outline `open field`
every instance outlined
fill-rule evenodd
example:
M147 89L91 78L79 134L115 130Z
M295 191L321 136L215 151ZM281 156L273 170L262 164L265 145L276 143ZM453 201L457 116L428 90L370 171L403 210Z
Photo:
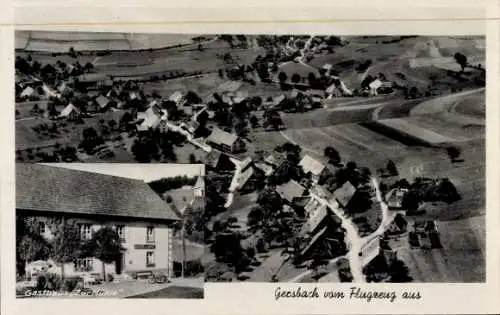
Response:
M485 282L485 216L477 216L468 219L448 222L439 221L438 226L440 233L440 237L443 248L441 249L424 250L418 249L402 249L398 252L398 256L404 261L410 270L410 276L414 277L414 282Z
M83 129L92 127L99 131L100 120L105 120L105 123L110 120L114 120L118 122L123 112L118 111L113 113L112 111L101 114L98 118L97 116L85 119L85 124L78 124L71 122L65 122L65 127L58 127L59 133L56 138L52 138L44 139L42 135L37 134L32 128L40 124L46 123L50 126L53 122L51 120L40 118L36 118L17 121L15 125L16 129L16 150L22 150L28 148L42 147L55 144L56 142L60 144L69 144L76 146L80 143Z
M63 52L67 52L70 47L74 47L76 51L103 50L130 50L153 49L192 43L192 38L196 36L192 34L136 34L120 33L98 32L58 32L36 31L16 31L16 49L22 49L38 51Z
M379 73L383 73L387 79L396 82L400 85L415 86L420 89L425 89L432 83L431 76L438 77L433 87L437 90L448 90L460 83L455 79L448 76L447 69L454 69L459 70L460 68L453 59L454 53L460 52L466 55L472 64L484 63L485 55L485 39L478 37L409 37L405 38L394 36L389 36L384 38L368 37L346 37L347 44L341 47L336 47L333 53L316 54L310 62L311 65L318 68L327 63L332 64L348 88L356 88L367 75L377 76ZM367 68L355 69L364 62L368 60L372 61Z
M471 95L464 99L454 104L451 110L464 115L466 115L481 118L485 118L486 114L486 107L485 94L484 92L480 94Z

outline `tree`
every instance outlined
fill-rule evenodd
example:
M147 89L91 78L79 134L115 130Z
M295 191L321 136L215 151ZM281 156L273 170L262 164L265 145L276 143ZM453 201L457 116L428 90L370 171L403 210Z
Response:
M51 245L39 232L40 222L35 218L22 215L16 215L16 269L19 274L24 274L25 268L25 263L38 260L45 260L50 257L51 249Z
M102 271L103 279L105 279L105 264L109 264L121 259L122 252L123 248L118 233L109 227L103 227L93 234L92 238L86 245L89 252L93 254L92 256L102 261Z
M457 161L457 160L460 156L461 152L459 148L452 146L447 148L447 153L453 163Z
M402 261L398 259L392 262L389 267L389 273L390 279L389 281L393 283L400 283L409 282L413 279L409 275L409 270L403 261Z
M49 224L51 231L54 237L51 242L52 246L51 257L54 261L61 264L61 272L63 278L64 276L64 265L67 263L74 262L75 260L83 255L82 250L82 245L78 227L73 223L68 222L65 218L60 218L56 219L53 219Z
M461 71L464 72L466 66L468 66L468 63L467 56L459 52L456 52L454 56L455 61L461 66Z
M224 77L224 73L223 69L219 69L218 72L219 77L222 78Z
M278 76L278 78L279 82L283 84L284 83L286 82L288 77L287 76L285 72L280 72Z
M311 71L308 75L308 80L310 87L315 87L316 85L317 80L316 75L312 72Z
M86 72L90 72L94 67L92 63L88 62L83 66L85 67L83 67Z
M103 144L104 140L101 136L94 128L90 127L85 129L82 132L83 139L80 144L80 147L84 149L87 153L88 154L92 154L94 149L99 145Z
M324 149L324 156L328 158L329 159L329 163L336 165L340 163L341 161L340 155L338 151L334 148L330 146L329 146Z
M131 150L133 154L136 161L140 163L150 163L151 161L151 157L147 143L144 140L140 139L136 139L133 144L131 148Z
M391 176L398 176L399 174L399 173L395 164L392 160L389 160L387 164L386 168L388 172Z
M253 114L250 118L250 121L252 128L257 128L259 126L259 122L257 117L254 115Z
M291 81L296 84L300 82L301 80L301 76L299 74L295 73L294 73L291 78Z
M125 112L120 119L119 124L119 126L120 130L124 131L128 131L131 129L131 125L129 124L133 121L133 117L131 113L127 112Z

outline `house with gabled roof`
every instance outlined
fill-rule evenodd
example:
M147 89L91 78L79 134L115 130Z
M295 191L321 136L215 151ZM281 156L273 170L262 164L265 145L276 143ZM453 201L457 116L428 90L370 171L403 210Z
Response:
M157 109L154 107L149 107L145 112L141 112L137 113L137 120L139 123L137 127L137 130L141 132L151 130L157 128L160 124L162 120L161 112Z
M281 197L283 199L290 203L292 203L295 199L303 196L306 190L307 189L295 181L294 180L290 180L289 182L283 184L276 187L276 191Z
M182 106L184 101L184 96L182 92L180 91L175 91L168 99L168 100L173 102L178 106Z
M179 217L173 209L154 191L144 181L140 180L66 168L59 166L45 165L30 163L17 163L16 168L16 215L35 219L38 223L40 235L49 240L54 237L50 228L50 222L54 219L61 220L76 227L80 238L74 241L91 239L93 234L103 227L112 227L120 237L123 249L119 258L115 261L104 265L107 274L116 275L160 270L173 277L173 259L170 249L173 241L172 230ZM64 271L66 276L76 275L86 272L102 272L103 262L94 257L83 257L64 265L64 269L58 264L58 272Z
M95 101L101 111L105 111L112 103L112 101L108 98L106 96L100 95L95 99Z
M59 115L60 118L64 118L70 121L75 121L81 119L83 115L81 111L76 107L72 104L70 103L63 109Z
M346 209L348 206L351 200L356 192L356 188L348 181L347 181L339 188L334 191L333 195L335 199L342 208Z
M211 133L206 140L208 144L223 152L228 153L236 153L244 151L246 148L246 146L242 139L236 135L222 130L217 127L213 128Z
M320 162L308 155L305 155L299 163L299 164L302 168L306 174L310 173L312 177L312 180L316 182L318 181L322 173L326 168L326 166Z

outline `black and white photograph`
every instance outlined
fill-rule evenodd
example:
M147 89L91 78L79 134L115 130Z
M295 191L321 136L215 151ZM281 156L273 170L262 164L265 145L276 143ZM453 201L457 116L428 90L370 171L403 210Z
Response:
M204 168L202 164L171 164L37 163L16 163L16 298L55 298L60 297L125 298L200 299L204 296L204 272L201 260L204 255L204 241L203 226L199 226L200 219L204 214L205 199Z
M266 282L325 283L346 282L485 283L485 77L486 42L484 36L384 36L205 34L160 34L16 31L15 92L16 163L78 162L135 163L206 163L206 208L196 223L196 235L206 244L202 260L206 282Z

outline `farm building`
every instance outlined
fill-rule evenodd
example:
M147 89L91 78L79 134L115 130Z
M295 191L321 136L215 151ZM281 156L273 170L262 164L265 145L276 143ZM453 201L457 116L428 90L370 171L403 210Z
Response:
M439 232L436 221L426 220L428 221L423 220L414 222L414 227L413 231L409 235L409 241L411 246L426 249L441 248L442 246L440 240Z
M326 168L322 163L314 159L311 156L307 155L302 158L302 159L299 164L307 175L309 172L312 176L313 181L317 182L320 177L322 173Z
M272 153L267 156L264 160L264 164L265 163L276 169L281 166L284 161L286 160L286 156L285 154L274 151Z
M276 186L276 191L281 197L283 199L291 203L293 202L295 198L302 197L304 193L306 190L306 188L302 186L294 180L290 180L290 181L281 185L277 187Z
M377 79L376 79L369 84L370 94L372 95L376 95L378 94L378 90L383 84L381 80Z
M333 194L335 199L343 209L347 208L348 205L352 198L356 192L356 188L348 181L347 182L343 184L340 188L336 189Z
M389 208L389 209L396 210L401 210L403 207L403 200L404 196L408 193L408 189L399 188L395 188L391 190L386 194L386 201Z
M315 216L310 218L303 227L301 231L301 235L307 235L311 237L300 251L300 260L306 260L314 257L318 258L318 254L321 258L330 259L336 257L345 253L344 233L341 228L341 221L334 215L330 211L326 205L320 204L315 211Z
M169 205L158 196L144 181L52 166L28 163L17 163L16 168L16 215L34 218L39 222L40 232L43 237L50 239L54 237L47 223L52 219L61 219L68 223L77 225L81 238L85 240L92 238L93 234L104 226L112 226L122 240L123 250L120 258L112 263L106 264L94 257L77 258L74 262L65 264L63 268L57 266L57 273L64 271L66 276L77 275L83 272L101 272L104 266L107 274L117 275L142 271L166 270L169 277L173 276L173 258L170 250L173 240L172 227L180 219Z
M282 108L287 100L287 99L286 95L282 94L277 96L276 96L272 98L272 101L270 105L273 108Z
M29 99L36 98L40 97L39 93L32 87L31 86L27 86L20 94L19 97L22 98Z
M265 163L261 163L257 162L256 164L255 162L255 167L260 170L262 171L262 172L265 176L269 176L273 174L274 170L273 167Z
M112 103L112 101L106 97L102 95L99 95L95 100L96 103L101 111L105 111Z
M244 151L246 147L245 143L238 136L224 131L218 128L213 128L212 132L207 139L207 143L224 152L229 153L236 153Z
M63 109L59 115L59 117L64 118L70 121L74 121L78 120L82 118L82 112L72 104L70 103Z
M184 101L184 96L182 92L180 91L175 91L168 99L168 100L173 102L178 106L182 106L182 105Z
M139 123L138 127L137 125L137 130L143 132L141 131L146 131L151 130L156 128L160 125L161 119L161 117L159 113L154 107L150 107L144 112L139 112L137 115L137 119Z

